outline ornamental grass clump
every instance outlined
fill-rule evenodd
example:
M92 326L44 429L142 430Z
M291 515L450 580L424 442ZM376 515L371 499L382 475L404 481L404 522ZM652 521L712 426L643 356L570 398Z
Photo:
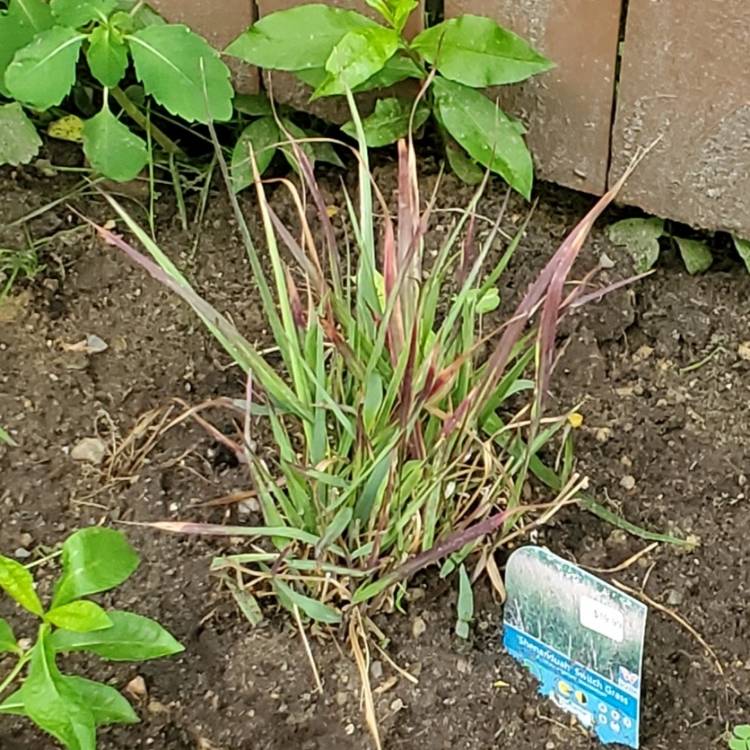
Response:
M420 195L416 155L409 138L398 143L398 187L394 207L380 191L370 171L362 126L355 114L360 144L357 191L347 195L343 231L336 231L304 147L288 136L298 163L299 183L286 179L263 181L254 167L257 206L264 230L261 250L252 237L236 196L229 190L253 274L252 294L261 306L275 345L273 365L225 316L200 297L161 249L114 198L108 200L150 257L101 226L101 236L184 299L246 375L245 398L214 400L238 413L237 436L212 435L230 445L247 468L264 522L253 527L167 522L152 525L171 531L248 537L248 551L216 560L213 566L232 586L250 620L263 617L257 598L270 596L299 618L336 626L350 610L398 606L408 578L423 567L440 562L443 576L459 568L463 593L459 622L467 624L467 583L485 572L501 588L493 550L553 516L564 505L580 498L581 482L572 469L568 414L548 418L542 415L556 354L556 330L562 315L607 290L592 290L591 283L567 284L568 275L593 223L615 193L606 194L568 236L500 326L485 317L499 305L497 285L524 233L525 223L505 245L498 259L502 212L480 242L475 213L486 179L435 252L426 252L426 236L440 188L425 200ZM297 214L295 226L285 224L267 198L269 182ZM540 455L552 439L562 448L550 467ZM586 499L588 508L611 520L612 514ZM218 149L227 185L231 179Z

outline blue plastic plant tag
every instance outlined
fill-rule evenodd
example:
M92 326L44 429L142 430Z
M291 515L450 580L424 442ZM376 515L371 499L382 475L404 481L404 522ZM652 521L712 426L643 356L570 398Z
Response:
M531 671L539 681L539 691L563 710L572 714L605 744L616 743L638 748L642 659L647 608L643 604L569 562L540 547L526 546L511 554L506 571L507 599L504 618L504 644L509 653Z

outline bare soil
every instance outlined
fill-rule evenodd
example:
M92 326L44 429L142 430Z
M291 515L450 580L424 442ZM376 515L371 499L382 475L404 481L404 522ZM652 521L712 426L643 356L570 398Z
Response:
M641 737L644 750L720 749L726 727L750 719L750 623L747 612L750 448L750 362L738 353L750 336L750 278L733 258L720 252L712 272L691 278L670 254L651 277L570 319L565 325L564 352L554 383L556 404L583 402L584 426L578 431L577 458L597 497L637 524L698 539L701 544L688 552L663 545L613 577L678 613L716 650L724 674L685 627L655 607L649 612ZM227 454L190 422L172 429L147 451L150 432L178 397L192 404L217 395L239 396L243 387L241 376L185 307L86 231L53 240L45 253L46 271L34 284L17 286L13 297L0 305L0 420L21 446L0 449L0 551L20 555L57 544L69 532L88 523L177 519L256 521L231 509L196 509L193 505L248 486L247 478ZM142 568L111 600L162 621L187 647L181 657L139 665L76 664L89 675L122 689L140 675L148 691L136 702L142 724L101 732L101 747L110 750L152 747L167 750L304 750L372 747L360 711L358 675L349 656L330 640L312 643L326 691L317 694L298 634L286 617L273 613L253 631L207 569L211 555L243 546L234 540L199 540L128 527L128 535L143 557ZM417 579L407 615L382 616L378 622L391 638L390 657L420 679L416 686L404 680L382 659L372 668L384 748L475 750L495 747L519 750L584 750L598 745L550 704L536 697L532 680L501 650L501 606L483 584L478 591L478 618L468 644L453 636L455 586L431 573ZM180 233L169 194L158 201L160 239L211 302L232 315L251 341L267 339L241 246L225 199L214 193L195 257L189 258L192 238ZM543 186L540 204L502 289L505 308L591 203L590 198ZM572 508L532 540L595 569L616 567L647 544ZM42 178L30 170L0 172L0 227L71 187L63 178ZM24 722L0 719L0 749L46 750L54 745ZM72 460L70 452L81 439L98 435L120 450L100 467ZM52 235L81 222L63 203L28 224L32 238ZM628 275L628 264L598 229L584 251L583 268L605 253L617 262L607 275L612 280ZM440 194L443 207L465 204L470 193L449 179ZM105 352L88 355L66 349L94 333L110 346ZM99 200L76 199L78 210L100 220L110 218ZM500 185L493 185L480 210L491 216L502 200ZM17 246L27 239L19 229L0 230L0 246ZM506 224L518 224L525 209L514 201ZM440 214L435 242L451 221L451 214ZM329 180L330 200L341 205L335 179ZM0 601L0 617L12 614L7 602ZM392 181L392 167L385 166L380 178ZM16 618L20 632L32 623ZM415 637L418 618L427 628Z

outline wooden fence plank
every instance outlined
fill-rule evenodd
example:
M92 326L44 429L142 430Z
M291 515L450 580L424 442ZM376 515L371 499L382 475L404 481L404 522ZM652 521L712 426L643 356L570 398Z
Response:
M618 177L639 148L650 144L660 135L662 139L630 178L621 199L664 218L673 218L697 227L731 230L750 238L750 69L747 56L750 45L750 3L746 0L705 0L696 3L683 0L630 0L613 142L611 179Z
M534 155L539 177L580 190L597 194L603 193L606 187L617 50L622 0L445 0L445 17L453 17L466 13L489 16L534 43L536 47L556 63L557 68L519 86L503 87L497 91L502 106L523 120L529 128L528 141Z

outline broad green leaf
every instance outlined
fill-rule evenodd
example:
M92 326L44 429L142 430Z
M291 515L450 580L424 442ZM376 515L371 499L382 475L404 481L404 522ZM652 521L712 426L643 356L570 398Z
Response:
M295 606L312 620L329 624L339 624L341 621L341 615L338 611L319 601L311 598L298 592L279 578L275 578L271 580L280 600L287 608L291 609Z
M238 139L232 152L231 173L233 188L235 192L239 192L253 183L253 172L250 157L250 147L251 145L259 174L263 174L270 164L276 152L281 136L277 125L273 117L267 116L256 120L246 127Z
M483 315L495 310L500 306L500 298L498 289L494 287L485 291L482 295L476 302L476 313ZM474 291L478 292L481 290L476 290Z
M224 121L231 120L233 91L230 81L230 71L213 48L202 38L183 25L166 25L162 26L149 26L127 37L133 58L138 79L143 83L145 90L170 112L189 122L197 121L205 123L211 120Z
M452 170L460 180L469 185L478 185L484 177L484 171L466 152L459 144L451 139L445 143L445 151L448 162Z
M739 237L733 236L733 240L737 251L744 263L749 273L750 273L750 241L741 239Z
M255 94L251 95L245 94L236 94L233 101L234 108L238 111L251 116L259 117L273 114L273 109L270 101L265 94Z
M345 93L347 89L352 90L369 79L384 68L385 64L395 53L399 45L399 38L395 30L379 27L362 29L349 32L335 45L324 67L329 75L325 82L315 90L313 98Z
M0 164L9 164L15 166L27 163L37 155L42 144L41 140L34 125L17 102L0 105ZM0 442L12 443L6 432L0 428Z
M528 199L531 193L533 181L533 166L531 156L522 137L508 117L491 101L481 93L473 89L437 76L433 83L438 115L442 124L450 134L476 161L502 176L508 184Z
M117 7L117 0L50 0L50 7L55 18L62 25L77 28L84 26L93 21L107 22L109 16Z
M63 681L67 688L75 694L83 705L87 706L93 715L96 726L105 726L115 724L133 724L139 722L139 718L128 701L115 689L107 685L76 676L63 676Z
M4 715L26 716L21 688L10 695L6 699L0 703L0 715L6 714Z
M421 79L426 75L414 61L409 58L397 53L386 62L383 68L354 89L354 93L386 88L406 79L411 78ZM325 72L323 69L320 80L313 84L316 87L321 84L325 77Z
M7 13L0 15L0 94L7 95L7 90L4 85L4 73L17 51L30 43L36 34L49 28L53 25L53 19L48 5L42 0L10 0Z
M18 562L8 557L0 556L0 588L26 610L38 616L43 616L44 610L34 587L34 581L31 572Z
M85 122L83 132L83 151L94 169L112 180L124 182L135 179L148 162L148 153L146 143L113 115L106 105L98 114Z
M525 40L500 26L489 18L472 15L464 15L443 22L420 33L413 41L411 46L422 54L446 78L476 88L519 82L553 67L552 63L533 49Z
M84 651L96 654L111 661L145 661L175 654L184 650L183 646L165 629L154 620L124 611L112 610L107 613L113 625L109 628L86 633L80 633L64 630L56 630L51 637L51 644L56 652L75 652Z
M293 71L293 74L304 83L313 88L316 89L320 86L327 80L328 74L325 69L325 67L317 67Z
M659 239L664 233L664 222L660 219L654 218L635 218L622 220L608 226L607 233L611 242L626 249L633 259L636 272L641 273L647 271L653 267L658 259L660 250Z
M15 694L16 700L22 699L24 713L42 729L63 744L70 750L95 750L95 720L91 709L80 700L74 691L66 682L56 665L54 653L48 642L49 636L42 627L38 640L33 649L27 677L19 691Z
M124 76L128 65L128 49L121 36L110 28L106 26L98 26L92 33L89 39L89 46L86 52L87 61L92 74L104 87L113 88L118 85Z
M377 24L358 13L321 4L303 4L287 10L269 14L258 21L226 48L227 53L259 66L274 70L299 71L311 68L323 68L335 45L350 31L366 28L378 28Z
M86 600L79 600L62 605L51 610L47 613L45 619L52 624L60 628L80 633L85 633L110 628L113 623L104 610L96 603Z
M459 590L457 604L457 619L455 631L460 638L465 639L469 638L469 626L473 618L474 610L474 601L472 588L470 579L463 564L459 566Z
M750 740L750 724L743 724L734 726L733 733L737 738L745 740Z
M21 102L40 110L46 110L61 103L72 87L76 76L76 64L84 36L70 28L55 26L36 35L31 43L19 50L5 72L5 85L12 97Z
M379 99L376 103L374 112L362 121L366 140L368 147L375 148L387 145L407 136L412 113L412 101L395 98ZM418 130L426 121L430 113L429 107L421 103L414 114L413 124L414 130ZM342 130L352 137L356 138L354 123L350 121L343 126Z
M112 589L124 582L137 568L139 564L138 556L121 532L101 527L92 527L75 532L64 542L62 552L62 562L63 574L56 584L53 600L53 607L58 607L76 599Z
M57 681L64 695L74 698L79 703L83 705L91 712L96 726L105 726L115 724L133 724L139 721L138 717L126 699L116 690L109 686L76 676L59 675ZM22 716L28 716L25 706L24 687L10 695L0 706L0 714L9 714Z
M11 627L7 621L1 618L0 619L0 654L10 652L16 652L18 649L16 640Z
M48 5L44 0L10 0L7 13L8 18L12 20L14 24L20 24L32 30L34 34L41 32L49 28L55 23Z
M335 149L333 143L327 140L321 140L319 141L311 141L309 144L311 148L315 162L322 162L334 165L338 167L344 167L344 164ZM322 136L314 131L308 131L308 136L313 138Z
M682 259L689 274L693 275L705 272L711 265L713 261L713 257L709 248L705 242L689 239L674 237L679 249Z

